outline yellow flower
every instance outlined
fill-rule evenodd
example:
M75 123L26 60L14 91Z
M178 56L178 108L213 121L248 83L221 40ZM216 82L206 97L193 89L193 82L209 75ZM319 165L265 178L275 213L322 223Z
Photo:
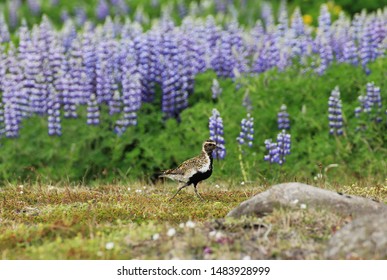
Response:
M338 14L342 11L342 7L339 5L337 5L333 2L335 1L329 1L327 4L328 10L335 15L340 15Z
M332 10L333 9L335 5L334 1L329 1L327 4L328 10Z
M339 15L342 10L341 6L337 5L335 5L333 9L333 14L338 15Z
M312 23L313 19L311 15L307 14L306 14L304 15L303 16L303 20L305 24L310 25Z

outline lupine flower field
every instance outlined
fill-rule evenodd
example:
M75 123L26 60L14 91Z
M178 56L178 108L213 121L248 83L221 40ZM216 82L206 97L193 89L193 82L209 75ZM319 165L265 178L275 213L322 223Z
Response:
M336 188L343 185L350 192L376 196L384 202L387 174L387 7L370 5L359 11L356 4L350 12L338 1L301 6L303 1L235 1L227 0L205 1L150 1L96 0L88 4L57 0L18 1L0 3L0 183L4 186L18 186L4 207L11 207L9 218L22 214L43 223L45 214L35 214L35 207L23 202L22 210L13 209L18 197L32 195L44 186L45 203L67 208L59 202L79 203L82 214L72 220L60 219L57 208L51 209L53 226L60 221L59 230L79 224L77 231L83 231L93 223L87 216L88 207L93 207L97 222L110 220L104 214L114 212L112 223L126 219L126 213L131 212L130 223L140 224L144 221L168 221L175 227L178 222L225 215L231 207L262 189L242 189L247 186L266 185L288 181L310 182ZM175 204L159 208L158 197L169 193L165 183L159 184L154 175L162 170L169 169L200 152L201 142L210 138L217 142L219 148L214 151L214 171L212 177L202 184L208 198L218 202L215 206L205 208L206 216L196 208L183 209ZM91 250L51 255L44 250L47 258L122 258L114 244L125 237L122 231L112 234L115 241L109 240L109 234L102 233L105 246L88 240ZM100 209L92 203L100 193L103 203L111 201L107 193L123 198L128 203L118 202L119 208ZM169 238L169 228L152 223L149 227L155 240ZM82 185L81 195L62 190L61 186ZM196 253L202 258L211 256L215 249L200 243L205 250ZM0 248L8 242L18 242L10 232L0 239ZM30 238L34 243L47 225L40 224ZM147 214L135 206L139 196L142 205L147 205ZM30 248L24 257L36 257L40 253ZM3 258L19 258L8 250ZM153 258L139 249L138 255ZM224 243L215 240L217 248ZM225 185L233 185L231 192ZM184 224L179 231L187 231Z

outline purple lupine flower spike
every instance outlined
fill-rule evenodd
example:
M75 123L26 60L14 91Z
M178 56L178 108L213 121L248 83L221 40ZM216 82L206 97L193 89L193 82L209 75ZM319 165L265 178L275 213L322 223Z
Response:
M253 125L254 127L254 121L253 117L250 116L250 114L247 114L247 117L241 120L241 131L238 137L237 138L239 145L247 144L250 147L252 147L254 138L254 130Z
M2 84L3 92L2 96L2 100L4 104L4 118L6 134L7 137L18 137L19 129L19 124L22 120L30 115L30 107L29 96L26 92L23 81L23 70L20 66L19 60L15 55L15 48L11 42L7 60L8 66L8 73L4 77Z
M15 138L19 136L19 123L17 119L17 111L15 107L11 102L8 102L4 104L4 115L5 133L6 137L11 138Z
M4 16L2 12L0 15L0 43L2 43L9 42L10 38L10 34L8 28L8 26L4 18Z
M345 62L353 65L356 66L359 64L358 54L358 50L353 40L351 39L348 40L348 41L344 43L343 50L343 61Z
M15 55L15 49L13 44L11 43L7 58L8 64L8 72L5 76L2 86L3 93L2 95L3 111L3 115L5 136L8 138L14 138L19 136L19 124L20 122L27 112L29 103L28 102L24 91L22 87L22 82L23 78L22 71L18 63L17 57Z
M128 126L133 126L137 125L137 111L141 108L142 102L142 98L141 93L142 89L141 78L141 74L139 73L133 57L128 56L122 66L122 71L123 75L122 80L122 115L120 119L116 121L115 131L118 135L122 135L126 130Z
M375 86L374 82L369 82L366 86L366 94L362 95L359 96L358 99L360 103L359 107L355 108L355 117L360 117L362 113L369 115L371 119L377 122L381 122L382 120L382 101L380 93L380 87Z
M329 12L328 7L326 4L322 4L320 9L320 13L318 19L318 25L319 29L322 33L329 34L331 26L331 16Z
M343 133L343 124L342 107L342 103L340 97L340 92L338 86L336 86L332 92L329 98L328 105L328 115L330 131L330 134L335 135L342 135Z
M4 115L4 105L1 101L0 104L0 138L4 137L5 133Z
M332 48L329 43L329 39L326 34L322 33L319 37L320 37L320 42L318 50L320 57L320 65L316 68L316 72L320 75L324 74L326 70L333 60L333 53Z
M121 112L121 108L122 102L119 91L117 91L119 90L115 91L112 98L109 102L109 114L112 115L117 114Z
M382 102L380 92L380 87L375 86L374 82L369 82L371 83L367 83L366 88L367 86L367 96L368 96L370 101L374 106L378 108L382 107Z
M268 30L274 23L274 19L272 10L272 6L270 2L263 1L261 5L261 16L265 24L265 29Z
M127 15L128 14L130 10L125 0L111 0L111 3L112 5L115 9L116 14L125 15Z
M370 108L368 109L373 112L373 118L376 122L380 122L382 121L381 114L382 102L380 92L380 87L375 86L374 82L369 82L371 83L367 83L366 88L367 92L366 94L369 104Z
M211 117L209 119L209 125L210 139L211 139L217 143L217 148L215 149L213 153L213 157L216 159L224 159L226 155L226 151L224 138L223 137L224 133L223 128L223 121L218 110L213 108Z
M104 20L109 14L109 6L106 0L99 0L98 4L96 8L96 15L99 20Z
M285 156L290 154L291 144L291 138L290 134L286 133L286 132L284 129L282 132L277 135L277 143L279 150L279 159L278 164L282 165L285 161Z
M62 101L64 112L64 117L67 118L77 118L77 116L75 98L73 98L73 94L70 87L70 83L71 77L69 73L65 72L64 71L61 75L58 87L60 91L62 99Z
M282 104L280 110L277 115L278 129L281 130L286 129L284 130L289 130L290 128L290 124L289 115L287 111L287 108L285 104Z
M21 4L21 0L15 0L13 1L9 1L9 9L8 13L9 17L9 23L11 28L15 28L18 26L19 18L19 14L18 12L20 8Z
M373 103L375 108L376 108L376 114L375 121L377 122L381 122L382 120L381 114L382 104L381 96L380 91L380 87L374 86L372 96L370 99L371 99Z
M295 8L294 12L291 18L291 28L295 33L296 36L299 36L304 35L305 31L305 28L301 13L300 8L298 7L296 8Z
M41 6L40 1L36 0L27 0L28 7L32 14L36 16L37 15L39 14L41 10Z
M87 124L90 125L99 125L100 121L100 112L98 104L96 98L95 94L91 94L90 99L87 104Z
M284 164L286 159L286 155L290 155L291 143L291 138L290 134L286 133L286 130L282 130L277 136L277 142L273 142L272 139L269 139L265 140L265 145L266 149L268 152L268 154L264 156L264 160L267 161L272 164L275 163L282 165Z
M265 143L266 150L268 151L268 154L264 156L264 160L267 161L272 164L278 162L279 156L279 152L277 143L274 142L273 144L272 139L266 139L264 143Z
M91 94L88 92L87 83L88 81L83 59L82 55L81 42L79 38L76 38L73 42L70 48L69 53L68 65L69 69L69 73L71 77L70 84L70 89L72 96L74 104L87 104L88 100L88 94Z
M111 58L109 56L108 49L108 45L106 41L102 41L99 45L97 49L96 76L96 93L97 101L99 104L104 102L108 103L112 95L112 88L113 80L112 75L113 71L111 62Z
M48 90L49 95L47 104L48 126L48 134L51 136L55 135L60 136L62 133L61 125L60 112L60 107L59 96L56 91L53 85L51 84L48 89Z
M81 7L77 7L75 10L75 14L76 22L78 26L83 26L84 24L87 20L87 15L85 9Z
M372 31L372 27L369 23L364 23L364 25L362 28L362 36L360 37L359 48L359 53L361 64L364 70L367 75L371 73L370 68L369 70L368 64L372 59L372 39L371 35Z

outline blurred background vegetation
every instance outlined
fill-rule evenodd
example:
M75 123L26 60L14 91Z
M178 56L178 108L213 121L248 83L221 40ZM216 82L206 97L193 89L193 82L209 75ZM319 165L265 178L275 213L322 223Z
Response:
M215 171L212 180L229 180L239 182L243 180L314 180L319 173L324 173L324 180L345 181L372 177L376 180L385 180L387 167L386 163L387 147L386 121L378 125L370 122L366 131L356 131L360 121L354 118L354 108L358 106L358 95L365 92L366 83L372 81L381 88L382 100L387 101L387 85L386 78L387 61L384 57L370 64L371 73L368 77L360 67L333 64L323 76L301 74L297 66L283 72L272 70L255 77L247 77L241 80L239 88L232 79L219 79L223 92L220 98L213 100L211 96L211 86L216 74L210 71L196 77L195 92L189 98L190 107L181 114L181 122L171 119L164 122L160 108L161 93L158 88L155 102L143 105L138 118L138 126L129 128L120 138L112 131L114 120L107 112L107 108L102 108L101 126L95 127L86 125L86 108L79 108L80 119L62 119L63 134L60 138L47 136L47 119L35 117L23 122L19 139L1 139L0 156L0 182L32 181L57 182L103 180L107 181L122 180L149 180L154 172L173 167L182 161L199 153L202 141L208 138L208 119L213 108L217 108L223 118L227 153L226 160L215 162ZM76 16L78 9L83 9L88 20L101 21L96 18L96 9L99 1L59 1L54 5L52 0L44 0L39 11L34 16L25 1L21 1L18 25L24 17L30 25L40 22L40 16L45 13L59 27L65 14ZM271 165L263 161L265 151L264 140L277 136L277 113L282 104L287 105L291 123L292 149L284 166ZM160 17L163 4L167 2L173 7L173 16L179 21L179 5L194 9L196 1L134 1L128 1L129 16L133 19L142 15L145 27L151 19ZM341 137L330 136L327 115L329 96L335 85L339 86L343 102L345 135ZM246 148L240 153L236 139L240 131L240 121L248 113L242 104L247 93L252 105L251 113L255 120L255 138L252 148ZM363 9L373 11L384 6L386 1L357 1L341 0L327 3L334 19L342 10L351 16ZM259 1L232 1L239 12L238 17L242 25L251 25L259 18L260 8ZM322 1L288 1L290 15L296 6L300 6L305 20L315 26ZM9 8L11 1L1 1L0 10L4 11L5 18L9 20ZM111 10L109 14L124 17L123 11ZM278 10L281 1L272 1L274 9ZM247 174L246 178L242 177L241 161ZM336 163L337 167L324 169ZM208 14L216 11L209 9Z
M221 11L228 13L238 11L238 20L241 25L251 24L260 18L261 9L261 5L264 1L258 0L254 1L246 0L221 0L217 1L199 0L194 1L188 0L123 0L126 4L124 9L118 8L110 3L115 1L106 0L109 16L123 18L128 16L132 19L141 19L145 23L160 17L163 9L169 10L177 22L181 21L181 16L191 10L197 10L198 6L201 2L203 7L210 7L199 15L204 16ZM98 19L97 12L99 8L100 0L90 0L86 1L70 0L0 0L0 10L4 12L5 17L9 24L10 11L13 6L21 6L17 11L18 18L17 23L20 24L22 19L25 19L30 26L34 24L39 23L43 14L47 15L55 25L61 26L64 18L71 17L85 17L89 20L97 22L101 22L105 19ZM315 1L309 0L287 0L287 5L291 15L296 7L300 7L302 14L307 16L310 23L316 25L321 4L326 3L332 15L333 19L342 11L351 16L364 10L371 12L383 7L387 4L386 0L353 1L347 0L327 1L319 0ZM276 0L272 1L266 1L272 5L274 13L278 12L282 0ZM38 3L39 9L33 10L27 2ZM232 3L232 9L227 8ZM13 30L17 27L10 26Z

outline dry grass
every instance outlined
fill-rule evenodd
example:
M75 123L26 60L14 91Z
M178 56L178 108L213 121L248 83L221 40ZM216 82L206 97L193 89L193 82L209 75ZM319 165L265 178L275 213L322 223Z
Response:
M150 186L137 183L126 185L108 185L65 187L41 185L23 186L7 186L0 189L0 248L2 259L169 259L173 258L186 259L237 259L242 258L265 259L323 259L324 246L331 235L347 221L345 217L339 217L330 213L308 209L293 211L280 209L263 218L224 219L227 213L241 202L257 193L265 190L267 186L238 185L230 186L226 184L214 185L204 184L198 189L207 202L198 200L191 189L185 189L172 202L167 201L175 190L176 184ZM387 202L387 188L385 183L364 185L336 186L325 184L320 186L356 195L364 196Z

